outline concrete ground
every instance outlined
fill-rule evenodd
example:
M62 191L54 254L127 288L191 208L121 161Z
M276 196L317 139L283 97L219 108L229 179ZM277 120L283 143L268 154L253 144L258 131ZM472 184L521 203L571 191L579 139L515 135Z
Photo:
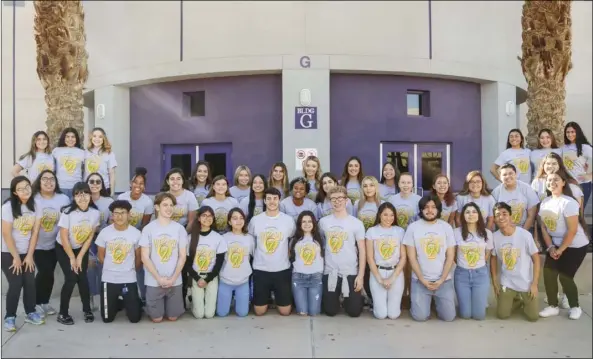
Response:
M113 324L104 324L99 320L88 324L83 322L80 302L74 297L71 303L71 313L77 323L71 327L58 324L55 316L50 316L46 324L38 327L24 323L22 314L17 320L18 331L14 334L2 332L2 357L261 357L340 357L520 357L563 358L592 357L592 296L588 294L580 297L584 313L579 321L567 319L567 310L562 310L561 315L531 323L524 320L519 313L504 321L496 319L491 308L485 321L462 320L446 323L435 319L422 323L413 322L406 310L398 320L375 320L368 311L359 318L349 318L343 315L331 318L322 315L314 318L296 316L282 317L274 313L257 318L252 315L245 318L230 317L196 321L188 311L178 322L154 324L144 317L139 324L130 324L121 311ZM53 299L52 303L56 308L59 300ZM540 299L543 308L543 292Z

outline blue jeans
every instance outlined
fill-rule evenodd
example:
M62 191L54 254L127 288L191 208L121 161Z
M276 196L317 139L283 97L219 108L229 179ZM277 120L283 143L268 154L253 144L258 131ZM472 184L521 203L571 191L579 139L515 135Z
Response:
M250 286L249 281L239 285L231 285L227 284L222 281L219 281L218 286L218 292L216 309L216 313L220 318L229 315L233 293L235 297L235 311L238 317L246 317L249 311L249 306Z
M427 288L416 278L412 278L411 289L411 308L410 313L413 319L417 321L425 321L429 319L431 312L431 301L434 296L437 314L440 319L444 321L453 321L456 315L455 300L455 291L452 280L447 280L441 284L439 288L435 291L432 291Z
M322 292L323 287L322 284L323 273L306 274L294 272L292 273L293 295L297 313L302 314L307 314L313 316L318 314L321 312Z
M472 318L478 320L484 320L486 315L486 309L488 302L488 298L490 290L490 276L486 265L476 269L467 269L457 266L454 275L454 284L457 296L459 307L459 316L465 319Z
M72 189L67 189L61 188L61 190L64 195L68 196L68 197L71 201L73 197L72 195L73 195L72 191L74 190Z
M101 286L102 264L98 261L97 251L97 247L93 238L93 242L89 249L89 263L87 272L87 276L89 284L89 289L91 297L97 295L101 295Z
M586 183L582 183L580 184L583 194L584 197L583 202L583 208L585 208L590 197L591 196L593 183L592 182L588 182Z

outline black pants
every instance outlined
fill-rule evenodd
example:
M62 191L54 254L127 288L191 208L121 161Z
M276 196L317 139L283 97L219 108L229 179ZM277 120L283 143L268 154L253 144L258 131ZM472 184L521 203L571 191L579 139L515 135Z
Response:
M35 276L34 272L25 271L24 265L23 265L21 274L14 274L12 269L8 269L12 266L13 258L12 254L8 252L1 252L1 267L2 271L5 275L8 282L8 289L6 297L6 312L5 319L9 317L16 317L16 314L21 291L23 288L23 303L26 313L29 314L35 311ZM21 254L20 257L22 262L24 262L25 255Z
M56 252L57 258L64 275L64 283L61 291L60 300L60 315L69 315L69 304L75 286L77 283L83 308L83 312L91 312L89 285L87 276L88 264L88 250L85 254L82 261L82 269L76 274L71 268L70 260L64 249L60 244L56 244ZM74 255L77 256L81 249L81 248L77 249L73 249Z
M558 306L558 277L571 308L579 307L578 294L578 290L574 280L574 276L582 263L587 253L587 245L580 248L567 248L563 253L558 260L552 259L548 253L544 265L544 283L549 306Z
M187 256L185 264L181 271L182 283L182 293L184 309L185 307L187 310L186 300L188 292L188 290L191 286L192 284L191 279L189 275L189 269L193 264L189 256Z
M322 301L325 314L331 317L335 316L339 312L340 306L340 299L342 282L343 278L338 276L336 288L334 292L329 292L328 287L328 275L324 275L322 280L323 284L323 290ZM344 299L343 303L345 312L351 317L356 317L360 316L363 310L363 299L361 291L357 292L354 291L354 282L356 277L354 274L346 277L349 287L349 296Z
M35 250L34 255L34 259L37 269L37 273L35 278L36 294L36 304L48 304L52 293L54 282L54 275L57 262L56 252L55 248L50 250Z
M118 298L121 295L123 299L124 308L125 308L127 316L130 322L135 323L139 322L141 318L142 304L138 292L137 283L118 284L102 282L101 285L101 301L100 305L101 313L101 317L104 323L112 322L115 318L120 308Z

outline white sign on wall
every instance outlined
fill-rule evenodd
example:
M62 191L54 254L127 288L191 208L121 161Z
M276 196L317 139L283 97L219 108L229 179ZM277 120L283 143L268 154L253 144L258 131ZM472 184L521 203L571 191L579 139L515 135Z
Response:
M318 154L317 149L313 148L298 148L296 149L295 150L295 165L296 171L302 171L303 167L303 162L307 156L316 156L317 158Z

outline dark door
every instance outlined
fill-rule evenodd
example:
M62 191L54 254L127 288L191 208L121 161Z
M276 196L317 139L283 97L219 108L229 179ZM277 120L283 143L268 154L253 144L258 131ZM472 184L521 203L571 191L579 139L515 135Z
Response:
M163 178L170 169L175 168L180 168L182 169L186 179L189 179L196 162L196 145L163 145L163 161L162 174Z
M414 177L414 189L416 190L417 186L415 152L414 153L415 148L413 143L384 142L380 144L381 152L381 166L378 179L382 175L381 171L384 163L389 162L393 163L399 173L408 172Z
M224 143L220 144L206 144L198 145L199 160L207 161L210 166L213 178L218 175L225 175L231 185L233 182L233 171L231 159L232 148L232 144L228 143Z
M434 178L436 175L442 173L451 178L449 171L448 144L442 144L416 144L417 148L416 152L418 168L418 183L417 187L422 189L426 193L431 191Z

